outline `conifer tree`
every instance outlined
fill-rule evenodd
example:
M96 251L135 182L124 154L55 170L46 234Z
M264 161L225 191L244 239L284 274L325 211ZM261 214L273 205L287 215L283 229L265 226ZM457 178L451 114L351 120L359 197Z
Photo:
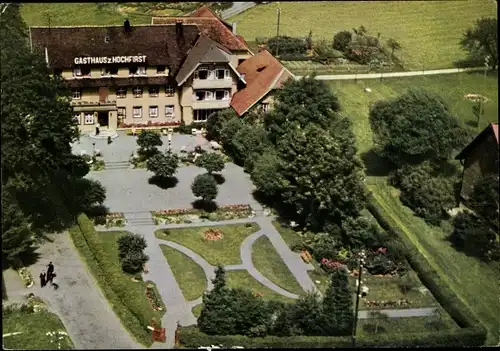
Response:
M325 329L325 335L336 336L347 335L351 332L354 319L353 316L353 303L351 290L349 286L347 269L343 268L338 268L331 273L330 285L325 294L323 301L323 308L325 319L323 325Z

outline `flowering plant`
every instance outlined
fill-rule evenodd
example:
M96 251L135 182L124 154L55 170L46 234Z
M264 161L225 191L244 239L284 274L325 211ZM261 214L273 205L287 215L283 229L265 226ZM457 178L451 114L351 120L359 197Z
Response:
M106 219L115 219L124 218L124 214L119 212L114 212L110 213L107 213L106 215Z
M18 272L26 287L29 288L33 286L34 284L34 279L31 273L26 267L23 267L18 269Z
M322 258L320 262L322 268L328 271L334 270L340 268L346 268L346 265L340 262L325 258Z
M171 209L155 211L151 212L153 216L166 215L172 216L176 215L180 215L197 214L204 212L198 209L189 208L187 209ZM218 207L217 212L233 211L234 212L251 211L251 207L247 204L239 204L235 205L230 205L222 206Z
M175 127L180 125L181 123L180 121L160 122L156 122L148 121L148 123L120 123L118 127L121 128L132 128L139 127L137 128L144 127Z
M155 290L152 286L148 285L147 287L146 285L146 295L154 311L161 311L162 309L161 304Z

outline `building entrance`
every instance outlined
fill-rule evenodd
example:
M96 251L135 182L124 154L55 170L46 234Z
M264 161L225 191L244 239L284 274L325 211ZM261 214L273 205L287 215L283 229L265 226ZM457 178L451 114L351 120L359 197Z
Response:
M98 122L101 128L105 128L104 127L108 128L109 126L109 116L108 112L98 112Z

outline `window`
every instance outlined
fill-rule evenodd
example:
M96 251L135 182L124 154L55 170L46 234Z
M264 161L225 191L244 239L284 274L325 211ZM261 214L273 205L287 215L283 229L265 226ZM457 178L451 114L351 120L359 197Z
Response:
M137 74L138 70L138 67L136 66L132 66L134 67L130 67L129 70L129 75L133 75Z
M165 89L165 95L169 97L173 97L175 93L175 89L171 86L169 86L167 85Z
M161 66L157 66L157 68L156 73L160 75L166 74L165 73L166 66L162 65Z
M230 93L229 90L216 90L215 93L215 99L218 100L228 100L229 98Z
M213 100L214 98L214 93L211 91L205 91L205 99L203 100Z
M92 113L85 113L84 118L84 123L85 125L89 125L94 124L94 114Z
M127 117L126 116L126 108L124 107L118 107L117 110L117 116L123 118Z
M157 118L158 116L158 106L150 106L149 109L149 117L152 118Z
M166 105L165 108L165 117L168 119L170 119L174 118L174 105Z
M118 88L117 87L116 92L117 98L125 98L127 93L127 88L120 88L122 87Z
M81 99L81 89L77 88L73 89L72 90L72 98L77 100Z
M269 111L269 103L262 103L261 105L262 111L267 112Z
M218 111L216 110L209 109L205 110L194 110L193 117L193 121L196 122L206 122L211 115L216 112Z
M143 89L140 87L134 87L133 90L133 96L136 98L142 98L143 93Z
M81 123L81 115L82 114L78 113L74 115L74 119L76 124L80 125Z
M218 79L223 79L230 78L230 73L228 69L222 68L217 68L215 72L215 78Z
M77 67L73 69L73 76L80 77L89 77L91 76L91 72L90 68L85 68Z
M149 96L152 97L158 97L159 92L159 88L157 87L149 87L148 92L149 90Z
M142 66L139 66L137 70L137 73L135 74L140 75L146 75L146 67Z
M208 79L208 70L205 68L201 68L196 71L195 72L195 79L199 79L204 80Z
M133 107L133 118L142 118L142 107Z
M116 67L103 67L101 71L101 76L116 76L118 73L118 68Z
M243 63L246 59L238 59L238 66Z
M82 76L82 73L80 68L78 67L77 67L73 69L73 76Z

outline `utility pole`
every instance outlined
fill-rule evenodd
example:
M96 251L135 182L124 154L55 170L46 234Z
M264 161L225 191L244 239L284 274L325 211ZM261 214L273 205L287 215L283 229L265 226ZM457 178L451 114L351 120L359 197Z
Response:
M276 56L278 56L279 52L279 38L280 20L280 8L278 8L277 11L277 33L276 35L277 39L277 43Z

